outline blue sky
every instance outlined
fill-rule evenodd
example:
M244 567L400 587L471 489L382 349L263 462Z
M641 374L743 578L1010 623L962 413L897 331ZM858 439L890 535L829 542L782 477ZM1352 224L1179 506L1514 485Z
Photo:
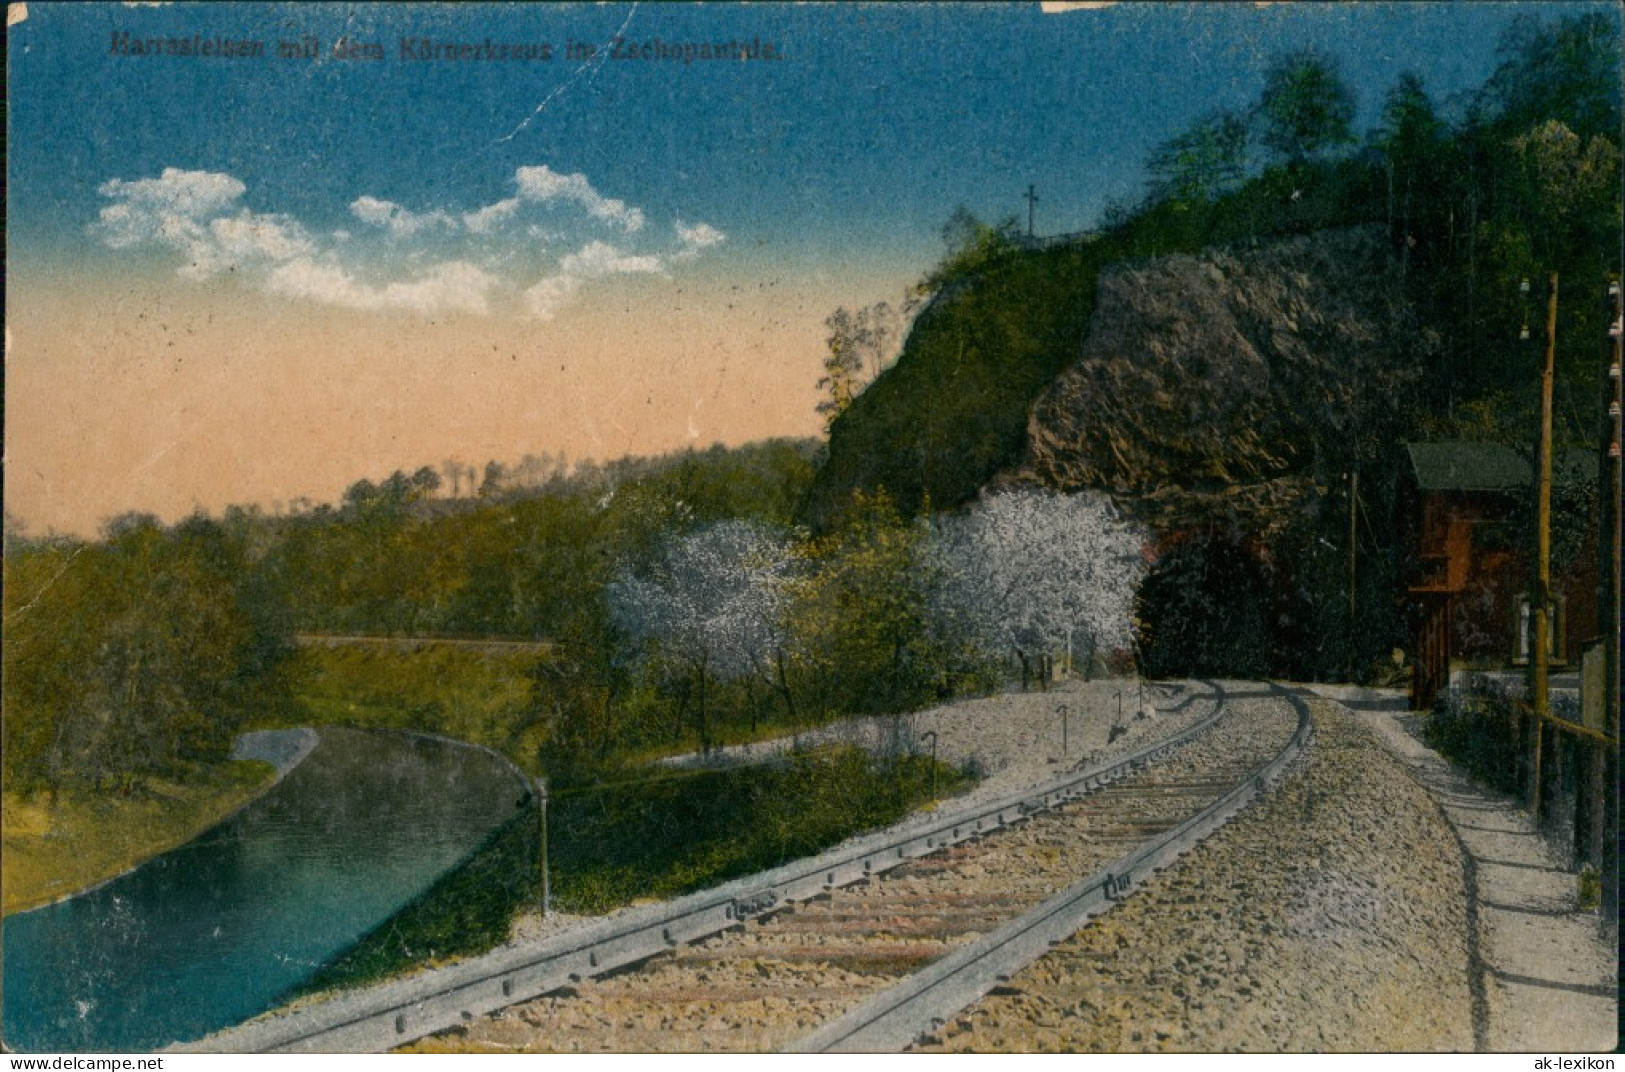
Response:
M541 448L600 455L773 433L811 434L822 320L837 305L892 299L941 255L940 227L958 203L989 219L1025 213L1022 192L1036 185L1040 234L1088 229L1108 203L1140 198L1146 154L1205 111L1254 102L1271 56L1310 46L1336 57L1357 97L1364 131L1400 72L1417 71L1441 103L1479 85L1495 66L1495 41L1517 12L1617 11L1612 5L1453 3L1272 4L1124 4L1045 15L1037 5L34 5L10 36L9 268L24 314L51 309L49 325L11 340L27 422L8 420L11 451L42 460L38 487L22 481L22 516L79 526L128 502L169 512L296 493L331 497L345 481L455 451L511 458ZM202 359L163 365L138 326L158 309L221 352L217 326L227 309L288 334L281 361L296 375L314 342L286 325L300 309L322 322L321 338L382 354L405 334L455 320L532 366L509 394L538 390L537 369L580 351L602 356L593 375L725 384L762 365L747 398L717 386L699 423L695 399L622 435L580 411L612 397L582 382L575 412L481 439L405 405L301 491L295 476L230 464L243 445L174 462L175 407L199 393ZM128 366L157 406L141 482L50 479L47 472L62 427L76 427L76 466L95 468L123 455L95 417L50 414L66 395L52 363L108 344L89 329L77 347L67 318L127 319ZM603 46L619 35L631 43L769 40L784 58L753 62L579 61L565 54L571 41ZM318 39L318 61L111 55L117 35L263 40ZM549 62L405 60L400 38L552 45ZM371 380L335 378L333 404L377 408ZM290 414L241 401L243 427L289 427ZM380 61L331 59L339 37L384 47ZM640 317L668 319L670 337L637 336ZM260 377L278 375L277 354L265 353ZM481 370L486 393L499 370Z
M880 257L934 255L938 226L961 200L988 217L1020 212L1027 182L1039 186L1041 230L1084 229L1109 199L1138 196L1141 161L1154 145L1212 106L1244 108L1255 98L1271 55L1310 45L1339 56L1370 124L1384 91L1403 70L1419 71L1438 98L1478 85L1493 66L1493 41L1522 4L1234 5L1138 5L1043 15L1036 5L735 6L615 5L568 6L36 6L13 43L12 226L19 243L84 242L83 226L104 206L96 191L109 180L154 178L167 168L230 174L246 186L242 205L327 230L353 224L346 207L363 195L414 209L467 211L511 196L517 168L545 165L664 221L685 217L804 256L855 242ZM386 60L296 62L109 57L113 31L150 35L220 34L271 41L314 34L325 49L340 36L384 44ZM620 33L635 42L760 37L780 44L786 59L776 63L568 62L561 51L568 41L603 43ZM400 61L397 42L407 34L454 41L552 42L556 58L546 63Z

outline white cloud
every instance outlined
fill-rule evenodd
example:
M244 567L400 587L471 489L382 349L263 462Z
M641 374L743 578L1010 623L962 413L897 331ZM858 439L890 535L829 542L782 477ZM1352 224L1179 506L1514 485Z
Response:
M666 266L663 257L647 254L641 255L629 254L607 243L595 241L560 259L558 271L541 279L522 295L523 306L532 318L545 321L553 319L556 314L581 288L585 281L620 274L665 274Z
M673 260L688 261L698 258L702 251L725 241L726 237L722 231L704 222L690 227L679 221L675 221L674 228L682 247L674 256Z
M585 278L594 278L616 274L659 274L665 272L665 265L658 255L630 255L605 242L593 241L580 250L561 259L560 266L563 272Z
M628 205L620 199L606 198L595 190L585 176L579 173L564 174L554 171L546 165L521 167L515 172L520 198L545 203L561 200L576 202L596 219L619 224L629 233L635 233L643 228L645 220L642 210Z
M401 210L399 204L374 198L364 194L349 205L352 214L364 222L378 226L384 226L389 224L392 214Z
M181 251L193 269L200 263L214 263L213 251L209 247L206 227L195 218L175 213L154 212L139 205L122 203L103 208L99 217L99 226L105 241L116 250L150 243L164 246Z
M709 224L676 222L665 240L647 236L643 210L597 191L586 176L535 165L514 171L515 195L466 211L453 207L419 210L371 195L360 195L346 206L360 226L312 232L291 215L252 211L244 202L248 187L230 174L167 168L157 178L107 180L98 190L107 200L91 230L115 250L147 245L174 250L184 258L179 275L199 279L228 269L239 270L244 281L281 295L355 309L488 314L501 309L549 320L590 282L618 276L661 276L725 241L725 234ZM537 265L556 257L552 272L536 279Z
M127 181L114 178L102 184L97 191L113 202L100 211L96 228L105 242L116 250L150 243L176 249L187 259L182 273L195 276L208 275L222 262L205 225L205 218L230 210L247 190L243 183L228 174L167 168L156 178Z
M98 191L113 202L100 211L95 231L115 250L150 243L180 251L187 261L180 270L183 276L198 278L256 262L278 262L312 253L315 247L296 220L283 215L255 215L237 204L247 189L242 182L229 174L167 168L156 178L127 181L115 178L102 184Z
M268 288L274 293L332 304L362 306L364 290L347 271L334 263L319 263L307 258L301 258L278 267L269 275Z
M438 209L423 213L415 213L394 202L363 195L350 204L351 213L365 223L385 228L396 238L409 237L427 228L436 227L456 228L456 221L447 213Z
M472 212L463 214L462 219L465 226L470 232L477 234L485 234L514 216L521 205L520 199L516 197L502 200Z
M638 233L644 228L646 220L642 210L620 199L607 197L598 192L584 174L558 172L545 165L518 167L514 177L517 194L460 215L461 222L468 232L481 235L491 233L519 216L527 204L545 205L570 204L584 211L593 220L617 226L628 234Z
M581 278L563 273L543 278L523 293L522 298L523 306L530 317L542 321L552 321L560 308L568 302L581 287Z
M688 248L703 249L722 243L726 237L724 233L708 224L702 222L690 228L678 220L675 224L675 230L681 242Z
M436 264L412 280L373 285L358 281L348 270L337 264L301 258L281 265L270 273L267 284L272 292L319 302L363 310L400 309L429 314L452 311L483 314L489 312L489 294L498 284L498 280L478 267L460 260Z
M300 224L288 217L244 213L238 216L213 219L208 226L209 234L222 254L237 262L262 258L275 261L281 261L312 254L316 249Z
M172 216L195 220L227 210L247 191L242 182L227 174L166 168L158 178L127 181L115 178L103 183L98 192L116 202L111 208L123 207L131 218L159 219Z
M392 283L383 288L386 306L413 309L424 312L447 310L485 314L489 311L488 294L499 282L477 266L464 261L452 261L436 264L414 281Z

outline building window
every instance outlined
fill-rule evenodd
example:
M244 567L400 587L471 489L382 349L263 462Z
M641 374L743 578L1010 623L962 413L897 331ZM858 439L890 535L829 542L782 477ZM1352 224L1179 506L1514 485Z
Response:
M1516 627L1516 648L1513 662L1523 666L1530 661L1533 648L1534 619L1532 598L1527 594L1519 596ZM1547 649L1548 659L1551 663L1565 663L1565 650L1564 637L1566 620L1564 601L1561 596L1555 596L1549 604Z

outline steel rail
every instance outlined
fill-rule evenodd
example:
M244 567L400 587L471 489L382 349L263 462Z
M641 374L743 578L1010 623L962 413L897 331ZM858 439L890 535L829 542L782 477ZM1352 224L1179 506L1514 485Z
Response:
M1105 869L1058 893L1024 915L922 969L787 1047L787 1052L895 1052L908 1047L1041 956L1126 895L1147 874L1163 868L1215 831L1255 798L1305 746L1312 733L1307 705L1296 693L1272 685L1272 691L1290 702L1298 714L1298 728L1282 750L1201 812L1108 865Z
M1193 692L1167 710L1177 711L1196 701L1212 700L1215 710L1170 738L1148 744L1121 758L1061 775L1036 787L944 816L940 822L904 833L882 831L811 859L801 860L661 904L634 910L567 934L518 947L506 947L480 957L252 1021L170 1049L176 1052L380 1052L453 1027L473 1018L639 962L683 944L714 935L791 902L804 901L1001 828L1089 794L1172 754L1212 728L1225 711L1226 693L1216 681L1202 681L1211 692Z

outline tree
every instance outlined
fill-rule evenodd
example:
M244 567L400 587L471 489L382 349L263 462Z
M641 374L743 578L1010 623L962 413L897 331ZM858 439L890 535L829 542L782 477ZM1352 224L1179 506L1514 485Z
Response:
M1618 137L1621 116L1620 43L1617 22L1603 13L1593 13L1544 23L1527 13L1517 17L1499 42L1498 53L1503 60L1486 83L1477 101L1480 111L1504 133L1522 131L1550 119L1558 119L1583 139L1595 136Z
M1527 438L1527 393L1507 390L1507 384L1524 382L1534 358L1515 345L1523 312L1517 296L1519 279L1559 272L1564 294L1557 345L1556 415L1559 437L1590 438L1596 339L1606 330L1600 304L1581 296L1598 294L1619 262L1618 138L1621 125L1618 20L1601 14L1551 20L1520 16L1500 41L1498 67L1476 95L1432 175L1417 184L1421 193L1417 253L1426 255L1412 281L1417 304L1434 320L1447 347L1434 390L1450 422L1482 414L1498 438Z
M1341 78L1335 60L1314 50L1301 50L1277 58L1269 68L1255 114L1260 127L1260 139L1264 146L1294 166L1353 140L1352 125L1355 108L1353 96Z
M1382 158L1386 175L1389 220L1404 268L1408 272L1411 249L1418 241L1418 231L1435 231L1443 200L1450 130L1439 117L1420 77L1408 72L1402 75L1385 100L1381 126L1375 131L1371 142Z
M1231 112L1220 110L1201 117L1186 131L1160 144L1145 164L1152 179L1151 191L1153 199L1186 202L1211 199L1232 189L1245 175L1247 130L1245 121Z
M826 432L850 405L860 390L859 378L864 363L853 338L855 333L852 315L843 307L838 309L824 322L830 333L826 338L827 352L823 362L824 373L815 386L827 392L828 397L817 405L816 410L825 417Z
M465 478L472 495L477 471L471 466L465 466L459 459L446 459L441 464L441 472L443 476L443 483L450 485L452 498L462 498Z
M350 485L343 494L343 506L353 514L363 512L378 500L378 488L371 480L364 478Z
M1022 663L1024 684L1049 653L1067 648L1079 633L1088 652L1128 647L1134 640L1132 617L1136 588L1147 570L1142 551L1146 536L1136 525L1121 519L1107 498L1090 493L1066 495L1034 490L1017 490L987 496L963 513L942 519L933 531L931 556L941 578L934 609L940 628L988 651L1014 651Z
M343 506L352 517L372 517L380 519L400 519L411 504L432 497L441 485L441 478L432 467L423 466L410 476L398 469L378 485L365 478L354 483L343 494Z
M825 374L816 384L827 392L829 397L818 404L817 411L825 415L826 428L834 422L864 387L876 379L897 351L906 310L895 309L884 301L860 310L854 315L841 306L824 322L830 333L826 338L827 352L823 365Z
M1620 157L1618 147L1600 134L1585 141L1558 119L1550 119L1513 138L1508 145L1516 158L1523 202L1520 213L1528 225L1530 241L1538 261L1549 265L1580 250L1606 249L1609 234L1617 234Z
M6 561L6 613L5 768L8 782L23 788L116 785L127 791L143 776L180 774L191 763L224 758L239 721L250 711L278 701L278 667L287 647L275 614L255 602L246 579L251 573L241 549L219 524L199 516L166 532L149 516L129 515L109 523L103 543L41 547Z
M1440 118L1420 76L1412 72L1404 72L1385 98L1381 125L1375 139L1376 146L1386 157L1398 164L1416 164L1437 156L1449 132L1448 127Z
M925 528L903 520L894 502L883 492L870 495L856 492L839 528L803 547L805 564L794 580L794 601L791 607L794 659L820 711L827 714L883 713L901 711L933 688L936 671L925 626L931 577L921 555Z
M946 249L944 259L929 272L916 289L920 293L931 293L980 274L996 263L1016 253L1021 247L1019 224L1013 215L992 224L984 223L961 204L952 213L942 229L942 236Z
M431 466L422 466L408 480L407 500L414 501L430 498L441 486L441 477Z
M478 495L482 498L490 498L500 494L503 488L506 475L505 467L499 461L489 460L484 467L483 479L479 486Z
M674 662L684 668L692 684L701 752L711 750L708 685L760 672L771 646L782 641L780 623L791 559L784 538L767 527L744 521L725 521L664 540L645 575L625 573L610 584L607 594L615 623L634 641L653 646L657 658Z

